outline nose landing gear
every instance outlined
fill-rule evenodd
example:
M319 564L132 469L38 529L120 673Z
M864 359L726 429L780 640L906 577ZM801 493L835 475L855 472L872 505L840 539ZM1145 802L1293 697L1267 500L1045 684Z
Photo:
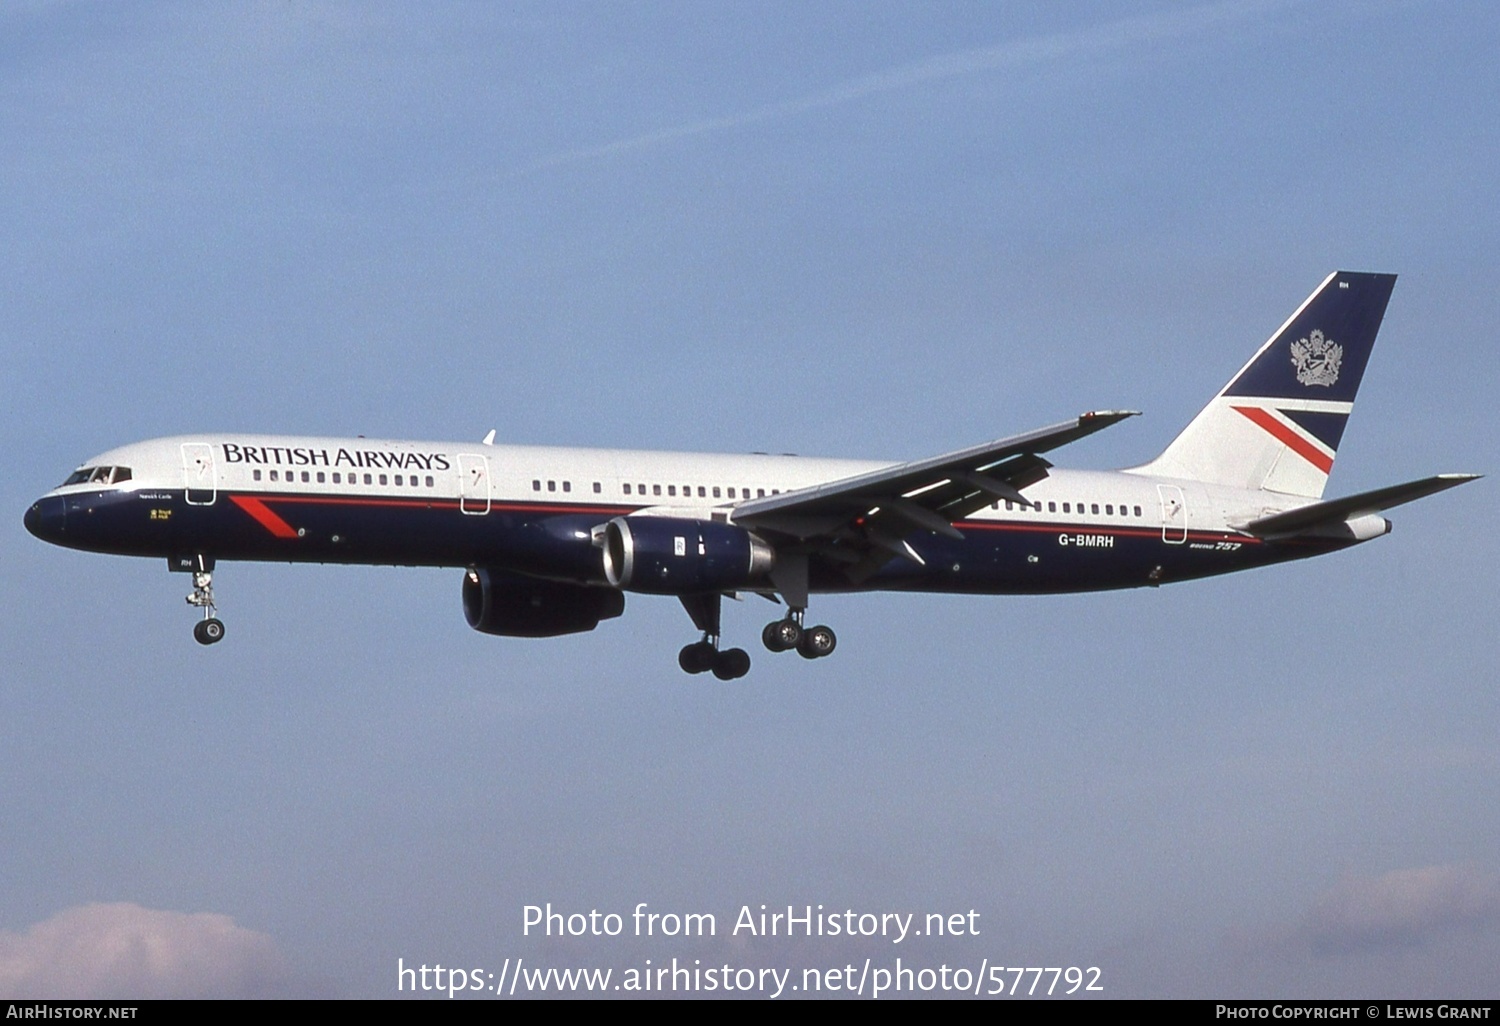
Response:
M200 557L197 565L201 568L193 570L193 591L185 598L188 604L203 609L205 618L193 627L194 638L199 644L207 646L217 643L224 637L225 627L222 621L215 616L216 608L213 593L211 571L200 567L212 566Z
M222 621L214 617L208 617L194 626L193 631L194 638L202 645L212 645L223 639L225 629Z

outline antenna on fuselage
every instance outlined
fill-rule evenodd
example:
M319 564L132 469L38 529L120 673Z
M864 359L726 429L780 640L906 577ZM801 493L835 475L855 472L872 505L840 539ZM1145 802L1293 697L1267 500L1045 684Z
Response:
M496 429L491 429L482 440L482 444L488 446L492 446L496 435Z

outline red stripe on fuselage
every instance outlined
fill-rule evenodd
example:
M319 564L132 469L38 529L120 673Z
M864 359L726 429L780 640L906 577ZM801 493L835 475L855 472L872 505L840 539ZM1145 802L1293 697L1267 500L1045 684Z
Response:
M230 499L278 538L296 538L296 530L267 506L265 502L333 506L407 508L458 509L460 504L454 499L403 499L391 498L276 494L265 499L244 495L229 495ZM1058 522L1044 523L967 519L954 522L953 526L962 531L972 530L1056 534L1105 534L1123 538L1160 538L1160 528ZM589 504L561 505L494 500L490 512L554 514L573 514L590 513L600 516L628 515L642 507L606 506ZM1209 541L1232 540L1251 545L1261 544L1261 539L1228 531L1189 531L1185 541Z
M993 521L966 520L954 522L953 526L961 531L980 530L1051 534L1098 534L1126 538L1138 538L1161 539L1162 529L1124 528L1094 524L1051 523L1043 524L1019 523L1011 521ZM1261 544L1261 539L1228 531L1191 531L1185 537L1185 541L1235 541L1250 545Z
M333 506L379 507L419 509L461 509L460 501L451 499L399 499L319 496L315 495L275 495L266 500L273 502ZM628 515L643 507L604 506L584 503L574 505L515 502L496 499L492 500L488 511L564 514L590 513L602 516ZM469 511L474 514L484 512L482 507ZM466 501L481 504L483 499L471 499Z
M1269 411L1259 407L1236 406L1232 408L1246 417L1326 474L1331 471L1333 459L1274 417Z
M230 495L231 501L245 511L274 536L280 538L297 538L297 531L263 503L260 499L241 495Z
M348 497L275 494L262 498L250 495L232 495L228 498L251 516L275 537L287 539L298 537L297 531L269 507L267 503L414 509L434 509L457 510L462 505L453 499L412 499ZM497 512L555 514L572 514L589 513L605 517L630 514L639 507L600 506L588 504L571 505L526 503L511 503L495 500L488 510L476 509L474 513Z

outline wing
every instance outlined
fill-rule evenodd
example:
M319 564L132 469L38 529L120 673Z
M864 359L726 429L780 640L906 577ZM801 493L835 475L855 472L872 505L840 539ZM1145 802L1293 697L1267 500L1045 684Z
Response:
M888 561L893 554L922 562L904 539L916 531L928 531L956 538L963 536L953 523L1001 498L1028 504L1021 490L1046 477L1051 464L1039 455L1138 414L1134 411L1103 411L1084 414L1071 421L934 457L739 504L730 515L735 524L805 543L808 551L845 565L851 580L858 581Z

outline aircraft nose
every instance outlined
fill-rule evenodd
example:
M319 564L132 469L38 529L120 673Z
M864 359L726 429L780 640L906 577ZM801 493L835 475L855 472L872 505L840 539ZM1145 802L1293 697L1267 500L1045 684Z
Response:
M24 525L31 534L45 541L54 541L65 532L65 506L61 497L45 497L34 502L24 515Z

